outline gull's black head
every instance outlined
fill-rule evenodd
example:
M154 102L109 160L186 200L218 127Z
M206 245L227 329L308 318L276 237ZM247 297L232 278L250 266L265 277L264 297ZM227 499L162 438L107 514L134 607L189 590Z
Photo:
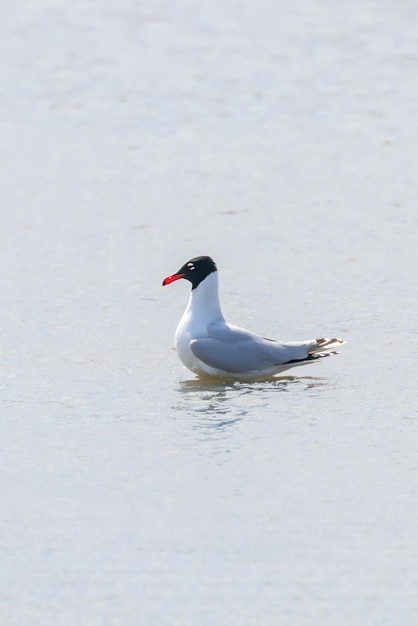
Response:
M184 278L192 283L192 289L194 289L210 274L217 271L216 263L208 256L200 256L192 259L186 263L174 274L166 277L163 282L163 286L180 279Z

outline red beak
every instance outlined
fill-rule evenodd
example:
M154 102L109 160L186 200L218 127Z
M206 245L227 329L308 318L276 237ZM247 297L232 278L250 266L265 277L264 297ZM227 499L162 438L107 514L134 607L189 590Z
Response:
M162 285L163 286L167 285L173 282L182 278L184 278L185 274L181 273L177 273L179 274L175 274L168 276L163 280Z

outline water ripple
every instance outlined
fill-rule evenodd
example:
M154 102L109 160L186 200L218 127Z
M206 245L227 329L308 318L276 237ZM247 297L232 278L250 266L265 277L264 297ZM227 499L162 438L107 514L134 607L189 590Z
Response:
M254 415L255 411L268 409L270 404L278 393L315 393L329 381L323 378L306 377L300 378L288 376L266 380L250 382L246 381L218 381L197 379L181 381L177 389L177 396L178 400L172 407L176 412L200 418L204 416L230 416L235 421L249 415Z

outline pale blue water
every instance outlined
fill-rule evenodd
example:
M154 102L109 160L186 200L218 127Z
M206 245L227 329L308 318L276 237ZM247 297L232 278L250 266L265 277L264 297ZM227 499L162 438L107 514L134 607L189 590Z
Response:
M9 626L194 625L286 626L415 625L418 611L417 337L417 110L418 10L413 2L273 2L87 1L4 1L0 26L1 230L1 407L0 622ZM341 355L274 382L219 384L197 382L182 366L173 349L173 333L188 299L188 286L182 281L162 290L160 280L196 254L211 254L219 264L223 309L228 320L266 335L292 340L339 334L348 341Z

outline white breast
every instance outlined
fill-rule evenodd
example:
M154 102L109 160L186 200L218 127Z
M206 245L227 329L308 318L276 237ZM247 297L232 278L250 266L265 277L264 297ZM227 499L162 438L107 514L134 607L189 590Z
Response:
M196 288L192 290L187 307L178 325L175 335L175 344L178 355L180 359L187 368L197 374L207 374L207 368L192 352L190 348L190 343L192 340L209 336L208 327L212 324L224 324L225 322L220 308L218 292L218 272L213 272L206 277Z

